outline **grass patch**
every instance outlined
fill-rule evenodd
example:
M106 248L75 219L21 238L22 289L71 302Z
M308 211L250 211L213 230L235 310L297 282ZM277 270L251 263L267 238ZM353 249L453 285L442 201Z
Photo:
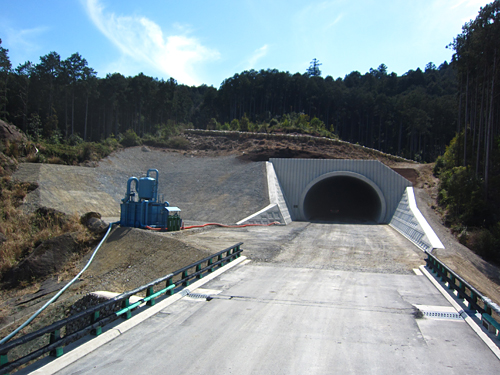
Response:
M56 237L68 232L79 232L78 240L84 243L90 239L90 235L81 223L78 215L70 216L51 209L41 208L30 214L24 213L19 207L27 193L35 189L38 185L31 183L22 183L14 182L10 176L0 177L0 231L3 242L0 246L0 274L1 278L23 258L27 255L38 245L45 240Z

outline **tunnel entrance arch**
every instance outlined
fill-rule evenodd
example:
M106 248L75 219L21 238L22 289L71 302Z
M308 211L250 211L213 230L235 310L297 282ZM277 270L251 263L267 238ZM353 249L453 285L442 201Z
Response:
M383 194L381 190L373 181L362 175L354 172L346 171L337 171L324 174L311 181L303 191L299 208L303 218L308 221L321 221L341 223L362 223L371 224L380 223L384 220L386 213L386 202Z

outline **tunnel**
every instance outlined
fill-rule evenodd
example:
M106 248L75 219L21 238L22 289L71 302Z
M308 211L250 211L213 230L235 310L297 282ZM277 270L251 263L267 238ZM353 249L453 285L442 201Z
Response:
M328 176L324 176L312 182L306 190L302 208L304 217L308 221L313 221L350 224L378 224L382 219L382 215L385 210L385 202L381 191L370 181L362 176L352 173L347 172L345 173L332 173Z

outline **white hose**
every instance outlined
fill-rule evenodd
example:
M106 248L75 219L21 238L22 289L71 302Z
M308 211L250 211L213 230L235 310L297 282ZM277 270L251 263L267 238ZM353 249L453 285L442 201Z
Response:
M97 252L108 236L111 231L113 225L121 223L119 222L110 223L107 231L105 235L95 249L92 255L87 263L83 269L65 286L55 295L42 307L36 312L25 322L10 334L1 340L0 341L0 345L4 344L17 334L19 331L25 327L45 309L53 302L59 298L61 294L73 284L89 266Z

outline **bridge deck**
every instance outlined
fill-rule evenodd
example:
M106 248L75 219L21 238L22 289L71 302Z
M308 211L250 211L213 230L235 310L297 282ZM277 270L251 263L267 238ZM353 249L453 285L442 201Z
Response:
M266 243L275 254L267 253L268 262L255 261L228 271L203 287L219 293L210 301L200 298L185 297L139 325L59 372L63 374L89 373L100 374L116 373L235 374L265 373L282 374L371 373L375 374L418 373L428 372L444 374L469 373L496 373L499 361L463 320L419 318L413 305L428 305L427 309L444 310L449 304L424 276L402 271L401 266L368 270L372 252L389 264L399 263L388 255L398 251L401 259L415 257L421 263L419 251L385 226L357 226L295 223L289 227L240 229L235 232L215 230L190 236L204 239L208 245L218 246L221 241L232 240L231 236L243 237L251 255ZM360 263L358 269L335 267L335 259L345 264L357 257L366 261ZM404 270L409 271L413 265L413 259ZM301 253L300 265L294 255Z

